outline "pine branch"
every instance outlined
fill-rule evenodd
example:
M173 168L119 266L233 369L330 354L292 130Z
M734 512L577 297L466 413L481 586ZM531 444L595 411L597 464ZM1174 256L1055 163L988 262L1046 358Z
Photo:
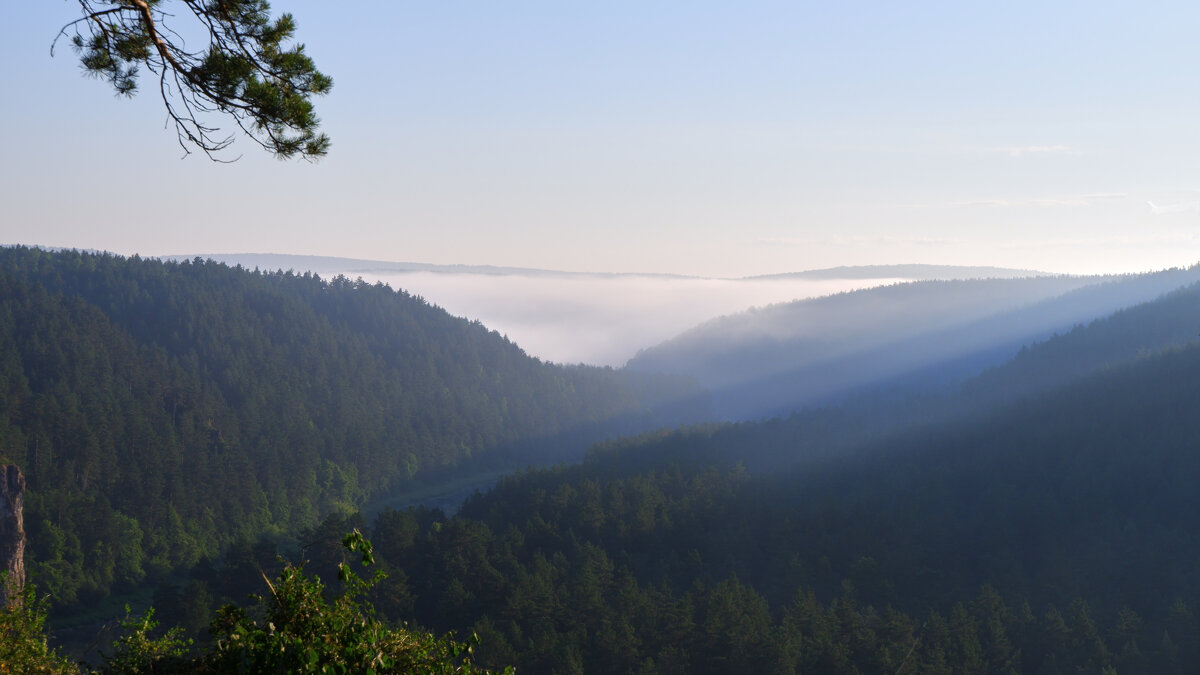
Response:
M327 94L333 81L318 70L301 45L284 48L284 42L291 39L296 25L289 13L272 20L267 0L182 0L209 37L205 51L188 51L179 33L166 24L177 19L160 8L164 0L78 0L84 15L62 27L51 48L52 55L58 40L68 35L87 74L107 80L119 95L132 96L136 91L140 67L158 75L159 92L170 123L174 124L181 147L188 153L197 148L213 160L223 161L218 155L233 143L234 135L223 136L213 117L230 119L245 135L279 158L317 159L328 152L329 137L319 131L319 120L313 112L312 97Z

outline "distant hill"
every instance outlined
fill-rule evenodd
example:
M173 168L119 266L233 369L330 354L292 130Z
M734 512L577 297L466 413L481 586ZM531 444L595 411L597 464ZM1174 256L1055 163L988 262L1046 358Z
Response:
M1200 345L1200 281L1154 298L1020 347L1011 357L972 375L960 372L954 383L934 389L906 387L882 388L851 396L842 404L811 408L760 424L747 422L732 428L756 437L736 454L753 470L776 470L818 457L836 457L861 446L916 429L980 419L999 409L1113 372L1136 370L1141 362ZM1038 308L1054 313L1056 303L1075 301L1074 292ZM703 456L708 444L696 443L685 451ZM973 329L988 330L1005 321L1001 316ZM1075 293L1099 294L1102 290L1089 287ZM799 445L810 449L807 455L792 451ZM943 364L933 369L940 375L948 368Z
M892 265L844 266L791 273L753 276L747 279L805 278L810 279L871 279L938 280L973 279L1008 279L1041 276L1059 276L1040 271L984 266L964 266L913 264L894 264Z
M1070 329L1022 347L1010 361L988 369L964 382L963 392L968 395L996 400L1042 391L1100 371L1121 368L1136 360L1153 356L1164 350L1192 346L1200 341L1200 282L1179 288L1151 301L1132 305L1087 323L1078 323Z
M1043 277L913 282L770 306L712 320L633 357L626 368L642 372L660 372L691 376L712 390L719 414L731 419L747 419L784 414L807 405L829 404L857 392L892 386L907 379L907 386L928 388L955 382L1011 357L1022 346L1200 280L1200 267L1147 274L1110 277Z
M319 274L344 274L353 278L353 274L389 274L409 272L433 272L453 274L514 275L540 277L619 277L704 278L695 276L657 273L620 273L576 272L505 266L385 261L322 256L266 253L208 253L201 254L157 256L162 260L182 262L196 259L213 260L230 265L266 271L289 270L299 273L307 271ZM1040 276L1057 276L1044 272L997 267L912 264L846 266L788 273L746 276L742 280L800 279L824 280L833 279L895 279L908 280L1005 279Z
M265 254L215 254L172 257L176 261L213 259L252 270L310 272L329 278L339 275L384 283L424 298L455 315L475 319L511 338L529 353L555 362L621 366L637 353L703 321L751 307L902 281L907 277L878 275L910 274L919 279L938 275L952 278L1002 273L994 268L957 268L914 265L859 268L828 278L821 272L738 279L727 279L641 274L590 274L508 267L391 262L324 257Z

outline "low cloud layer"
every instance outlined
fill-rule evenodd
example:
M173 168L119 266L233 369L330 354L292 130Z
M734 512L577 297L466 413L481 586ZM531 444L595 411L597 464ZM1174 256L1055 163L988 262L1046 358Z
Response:
M531 276L516 274L489 274L425 272L361 274L366 281L379 281L421 297L453 314L481 321L489 328L506 335L531 355L553 362L621 366L640 349L652 346L708 319L763 305L825 295L897 281L890 279L820 280L789 279L738 280L637 276Z

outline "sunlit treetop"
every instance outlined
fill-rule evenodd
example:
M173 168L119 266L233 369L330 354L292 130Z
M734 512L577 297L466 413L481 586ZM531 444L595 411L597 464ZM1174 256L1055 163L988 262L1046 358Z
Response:
M218 162L234 140L237 131L230 131L229 120L258 144L281 159L296 157L314 159L326 155L331 141L320 129L311 98L327 94L333 79L318 71L302 44L290 44L296 25L290 13L272 19L268 0L78 0L83 15L65 26L55 41L66 36L79 54L85 72L110 83L118 95L131 96L137 91L143 67L154 75L170 121L174 124L181 147L188 153L197 149ZM203 46L188 47L189 40Z

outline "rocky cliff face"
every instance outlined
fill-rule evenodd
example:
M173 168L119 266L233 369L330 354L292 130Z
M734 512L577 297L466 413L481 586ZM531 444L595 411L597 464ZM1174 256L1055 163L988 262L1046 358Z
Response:
M0 584L0 606L7 605L10 600L19 602L25 579L24 557L25 543L25 532L23 524L23 502L25 487L25 479L19 468L14 465L0 466L0 574L5 574L5 583Z

